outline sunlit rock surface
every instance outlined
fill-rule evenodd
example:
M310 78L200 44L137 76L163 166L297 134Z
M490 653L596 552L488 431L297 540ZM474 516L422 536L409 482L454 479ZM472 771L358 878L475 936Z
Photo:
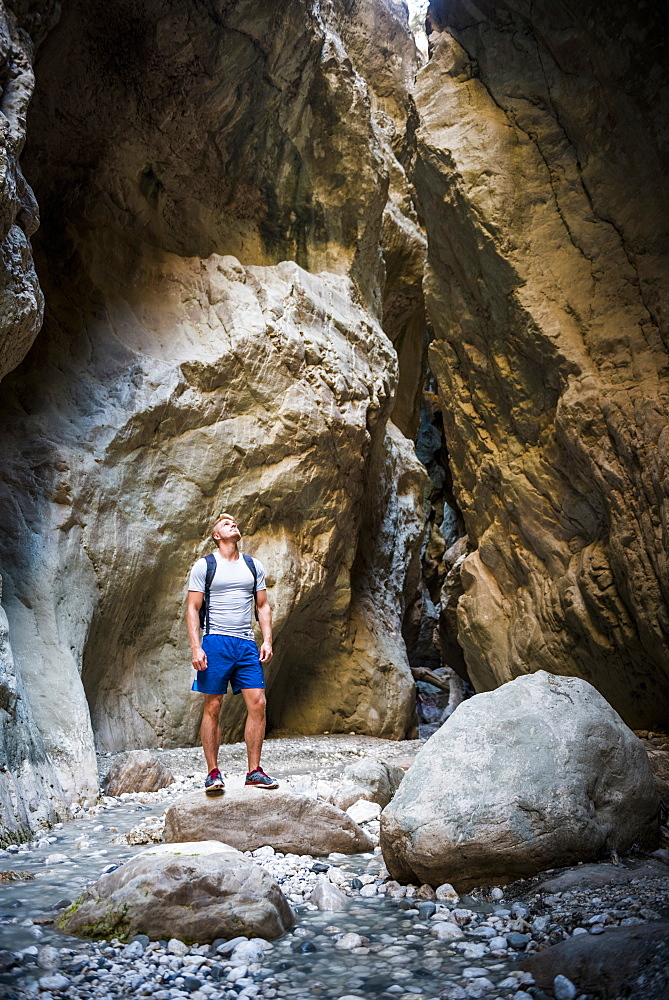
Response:
M420 120L415 181L429 239L427 302L436 337L429 357L438 380L457 497L473 549L461 568L464 595L459 604L459 637L472 681L480 691L538 667L591 680L631 725L660 725L669 718L667 407L667 303L669 299L666 62L660 11L629 4L503 3L445 0L431 5L432 59L419 75L415 95Z

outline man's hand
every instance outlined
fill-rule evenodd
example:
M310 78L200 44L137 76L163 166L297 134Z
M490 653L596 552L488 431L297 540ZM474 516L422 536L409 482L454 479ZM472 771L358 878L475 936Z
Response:
M192 652L192 665L196 671L201 671L207 668L207 658L204 650L200 646Z
M260 651L259 658L261 663L267 663L273 657L273 653L271 643L263 642Z

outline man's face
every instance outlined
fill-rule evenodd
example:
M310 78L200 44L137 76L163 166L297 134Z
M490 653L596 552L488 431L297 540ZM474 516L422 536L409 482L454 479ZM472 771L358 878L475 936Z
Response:
M214 539L220 538L222 540L236 540L240 538L241 534L234 520L230 519L223 519L218 523L214 532Z

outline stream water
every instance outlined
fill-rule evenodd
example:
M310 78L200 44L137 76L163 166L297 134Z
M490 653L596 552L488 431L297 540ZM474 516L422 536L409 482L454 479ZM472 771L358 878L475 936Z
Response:
M211 952L209 966L200 967L200 987L189 993L193 998L249 996L249 983L258 984L257 996L338 998L342 996L404 998L408 1000L428 1000L444 994L456 997L523 995L520 978L508 978L515 965L510 956L500 961L485 955L484 937L467 937L467 941L438 941L433 934L434 924L420 915L415 900L354 895L345 912L322 912L305 904L293 904L298 917L296 927L277 941L241 983L217 982L223 977L222 958ZM146 847L114 844L112 840L147 818L161 814L168 803L164 800L153 803L118 802L104 809L94 807L81 818L59 825L30 846L0 857L0 872L16 872L18 880L0 882L0 948L12 953L23 952L23 965L0 974L0 996L49 995L38 985L46 970L35 965L37 954L46 944L55 947L65 957L59 969L64 974L77 956L95 953L95 944L65 935L48 922L58 910L106 871L142 851ZM139 989L128 990L122 975L102 977L54 992L53 996L137 996L155 993L164 998L188 996L177 967L155 963ZM349 877L378 876L384 860L378 852L320 859L321 863L341 867ZM509 914L508 909L464 897L459 905L473 911L469 931L475 934L475 924ZM352 952L341 948L342 934L359 934L363 939ZM303 857L298 861L308 872L318 859ZM118 957L117 971L122 966L122 946L112 950ZM506 980L505 988L494 989Z

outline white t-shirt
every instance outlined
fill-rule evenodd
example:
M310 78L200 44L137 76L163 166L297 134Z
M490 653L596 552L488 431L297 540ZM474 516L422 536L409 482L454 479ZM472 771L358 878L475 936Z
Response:
M254 639L251 623L253 604L253 576L241 554L236 561L227 561L216 551L216 570L210 589L209 632L224 635L253 640ZM194 565L190 574L188 589L205 593L206 561L202 556ZM266 590L264 566L255 558L253 560L257 574L256 591Z

